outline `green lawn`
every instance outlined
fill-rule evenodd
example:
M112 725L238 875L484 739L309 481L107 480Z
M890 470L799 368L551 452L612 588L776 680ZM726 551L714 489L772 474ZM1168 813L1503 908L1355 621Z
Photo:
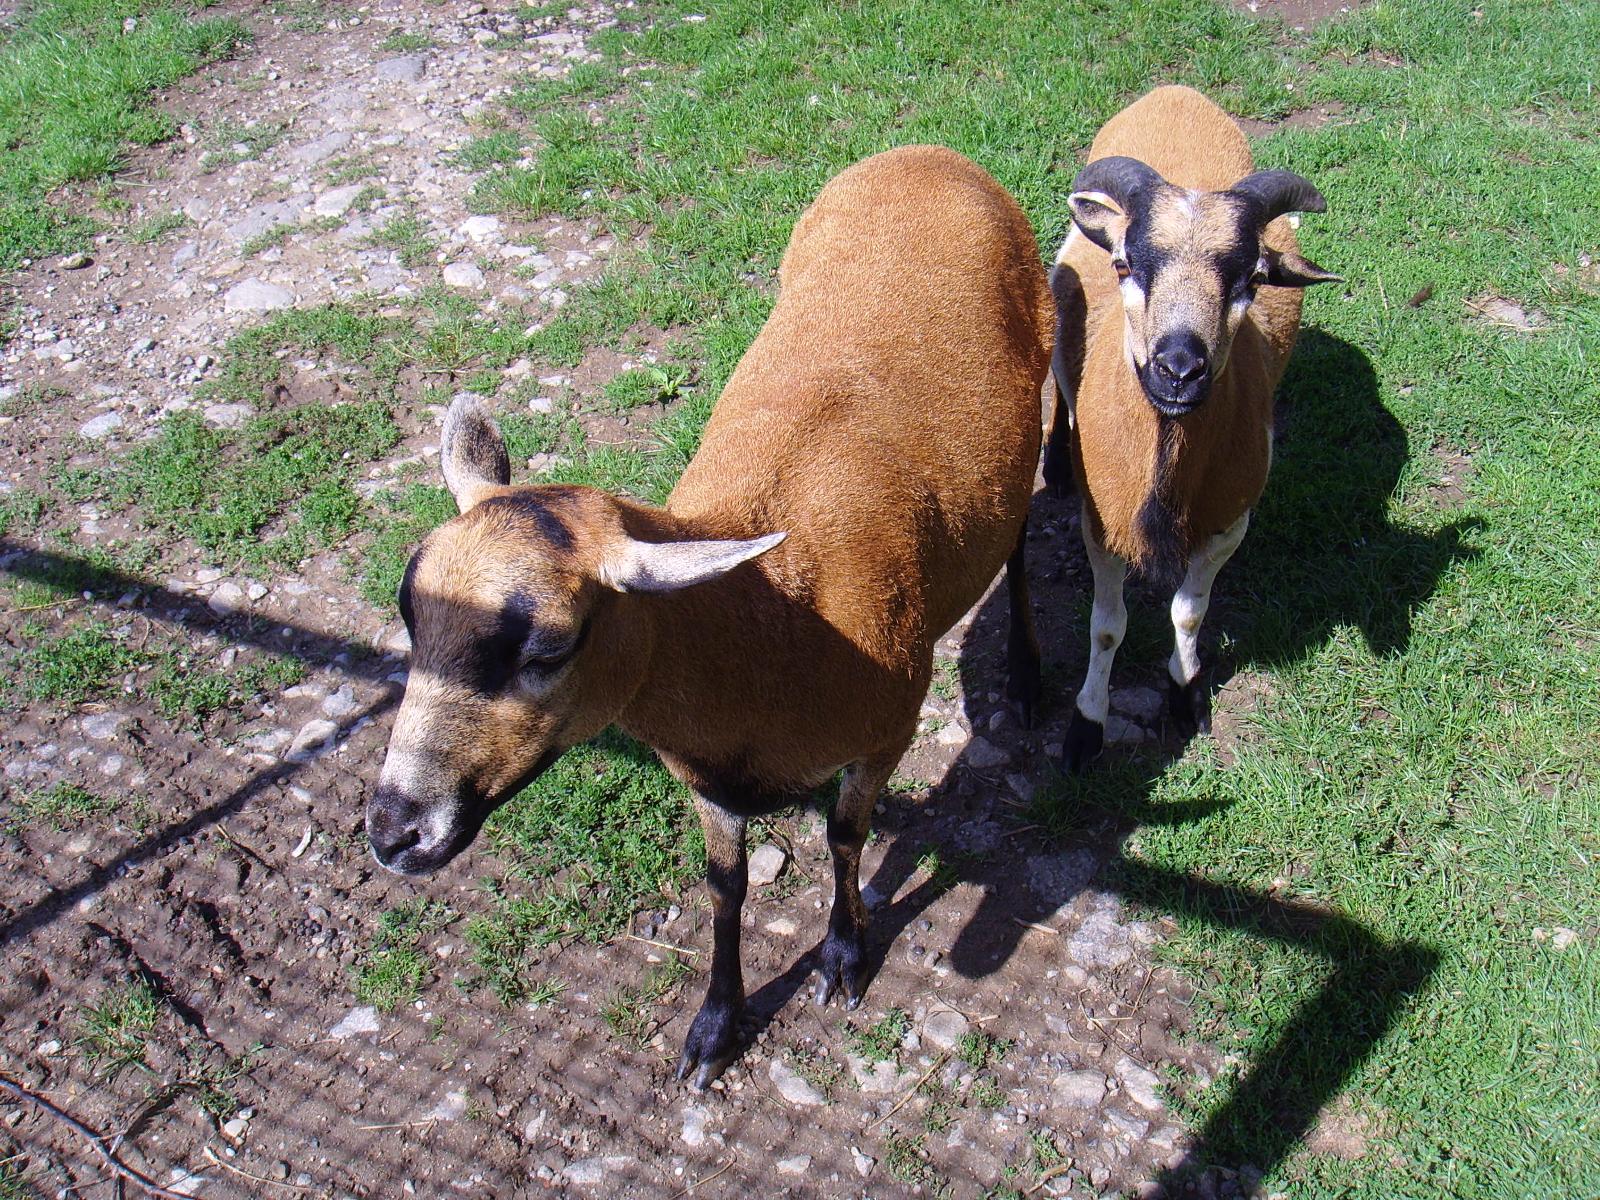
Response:
M1093 130L1123 102L1159 80L1195 83L1241 115L1265 118L1338 101L1334 121L1274 133L1257 157L1311 176L1331 202L1302 232L1310 253L1351 280L1308 296L1306 337L1286 383L1288 438L1252 533L1220 585L1221 658L1246 672L1263 695L1226 766L1208 746L1166 769L1115 760L1050 790L1038 815L1068 837L1088 805L1141 816L1117 880L1136 903L1180 917L1169 958L1198 981L1205 1032L1240 1058L1196 1106L1213 1161L1267 1167L1266 1185L1299 1196L1580 1196L1600 1190L1599 790L1594 777L1600 643L1594 596L1600 583L1600 283L1586 255L1600 253L1600 165L1592 75L1600 8L1590 4L1383 2L1307 36L1199 0L1118 5L730 3L686 23L698 5L653 4L650 29L606 34L604 61L514 95L508 146L534 146L533 170L486 164L475 203L500 212L581 214L646 236L645 244L535 336L533 351L558 362L646 323L684 334L713 397L771 304L748 277L771 278L794 217L829 175L865 154L903 142L942 141L979 159L1024 201L1048 252L1064 229L1068 185ZM1355 1162L1313 1153L1299 1144L1318 1107L1335 1098L1370 1144ZM1124 662L1164 656L1161 613L1137 610ZM1494 325L1476 310L1498 295L1539 313L1534 332ZM676 472L644 455L637 491L658 495ZM693 450L694 418L676 448Z
M145 0L33 0L0 27L0 172L0 270L16 267L22 260L70 250L84 243L94 226L79 204L65 204L52 194L66 185L97 183L120 168L130 147L162 142L176 133L177 121L149 104L152 93L233 50L248 37L240 23L230 18L196 18L188 6Z

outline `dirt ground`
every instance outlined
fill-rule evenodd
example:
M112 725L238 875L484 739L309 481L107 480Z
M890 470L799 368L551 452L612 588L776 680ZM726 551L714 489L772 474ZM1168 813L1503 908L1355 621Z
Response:
M808 958L823 932L830 869L816 814L798 813L773 830L789 859L775 883L751 889L745 953L750 1049L704 1096L672 1080L675 1055L700 999L710 911L701 886L636 919L635 936L606 945L553 944L544 961L569 987L548 1003L515 1007L450 986L465 952L456 924L426 941L436 974L416 1004L381 1015L354 1002L350 975L383 910L416 894L446 900L463 918L486 908L490 850L480 844L441 875L418 884L388 876L368 856L361 820L406 671L392 620L360 599L333 553L296 575L259 581L197 558L151 580L120 580L83 603L136 636L178 631L211 656L291 649L312 665L306 680L193 734L176 730L139 694L73 709L27 706L5 735L5 786L17 795L68 780L137 799L110 821L55 830L41 823L0 835L1 1054L7 1074L111 1134L129 1165L199 1196L852 1196L1151 1193L1195 1152L1180 1100L1209 1084L1222 1056L1190 1036L1189 987L1155 965L1164 923L1127 912L1110 883L1125 826L1090 814L1077 844L1048 846L1020 815L1051 773L1083 654L1075 615L1087 580L1073 500L1038 497L1030 550L1052 699L1037 728L1024 731L1001 698L1004 588L988 596L948 638L949 686L928 700L924 733L901 772L917 785L886 799L866 861L880 962L856 1026L901 1008L910 1020L888 1063L859 1057L838 1012L809 1005ZM470 135L466 122L516 79L582 62L588 32L618 15L599 7L526 22L509 8L383 0L337 30L302 31L249 5L256 45L168 97L172 110L288 123L278 144L230 169L201 173L194 154L156 148L138 164L141 211L184 210L190 225L149 248L106 241L87 270L42 263L18 275L24 322L0 370L0 387L50 383L66 393L50 410L6 419L6 490L29 485L66 438L86 438L89 457L113 458L191 396L229 332L258 319L277 288L300 306L363 292L405 296L422 276L363 241L382 212L339 222L349 204L313 169L342 153L377 157L383 186L407 196L443 238L466 290L487 305L560 304L553 294L603 267L612 237L572 222L473 222L462 201L473 180L447 154ZM85 999L136 974L151 980L168 1003L145 1069L99 1077L76 1044ZM44 1194L108 1195L107 1174L82 1141L31 1107L4 1101L0 1121ZM1109 751L1159 767L1183 748L1163 729L1162 656L1122 656ZM697 972L643 1008L643 1045L613 1034L603 1012L618 990L644 980L678 946ZM1252 1175L1201 1163L1174 1191L1204 1196L1250 1194ZM433 413L404 413L405 442L375 477L437 449ZM310 208L328 221L249 259L237 247ZM975 1068L956 1054L962 1033L983 1032L1010 1044L996 1065ZM130 532L123 513L84 510L77 548ZM193 1102L201 1080L221 1081L243 1109L224 1123ZM1251 689L1240 677L1216 699L1224 747ZM434 48L401 55L377 47L396 29L425 29ZM0 570L23 573L51 549L8 541ZM917 864L930 845L948 862L982 864L937 879ZM13 648L27 643L30 615L7 609L0 625ZM335 395L341 383L306 367L293 387ZM531 285L521 273L535 235L550 263ZM567 381L580 388L623 365L614 356Z

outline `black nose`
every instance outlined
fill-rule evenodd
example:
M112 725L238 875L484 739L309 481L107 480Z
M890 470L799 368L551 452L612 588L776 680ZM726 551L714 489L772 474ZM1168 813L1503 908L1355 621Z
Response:
M1180 388L1201 378L1207 369L1205 345L1193 334L1167 335L1159 340L1153 351L1151 358L1153 364L1164 380L1174 388Z
M422 834L416 810L397 789L380 785L369 804L366 823L370 844L380 863L391 868L405 852L422 843Z

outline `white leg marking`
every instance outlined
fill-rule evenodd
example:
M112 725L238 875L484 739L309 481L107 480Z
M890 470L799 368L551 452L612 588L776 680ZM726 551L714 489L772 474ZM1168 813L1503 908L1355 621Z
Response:
M1084 682L1077 697L1077 707L1086 718L1103 725L1109 709L1109 679L1114 657L1126 631L1127 618L1123 595L1123 588L1127 565L1124 560L1096 544L1089 530L1088 516L1083 517L1083 534L1086 551L1094 576L1094 598L1091 619L1090 661Z
M1248 511L1227 530L1209 538L1191 558L1184 581L1172 599L1171 616L1175 634L1175 647L1169 662L1169 674L1176 683L1186 686L1199 673L1198 634L1209 605L1211 591L1216 575L1237 549L1248 527L1250 515Z

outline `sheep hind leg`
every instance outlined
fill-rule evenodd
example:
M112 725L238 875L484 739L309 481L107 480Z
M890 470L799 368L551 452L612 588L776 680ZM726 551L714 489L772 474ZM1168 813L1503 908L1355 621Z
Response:
M1169 661L1169 708L1175 727L1184 738L1211 731L1209 690L1201 671L1198 649L1199 632L1209 606L1211 591L1217 574L1238 548L1248 527L1250 515L1248 511L1228 529L1209 538L1191 558L1184 581L1172 598L1171 613L1176 645Z
M1114 658L1126 631L1127 617L1123 594L1127 566L1126 561L1098 544L1089 530L1087 516L1083 524L1084 543L1094 577L1094 596L1091 619L1089 664L1063 744L1063 761L1070 771L1079 772L1103 750L1105 725L1109 708L1109 679Z
M1026 571L1026 544L1027 524L1025 519L1014 550L1006 566L1009 607L1007 696L1018 705L1020 719L1024 728L1031 728L1034 714L1042 690L1040 652L1034 623Z
M861 1001L865 983L867 914L859 885L860 856L869 829L874 803L901 758L902 751L886 758L862 760L846 768L837 803L828 819L827 834L833 862L835 890L828 932L819 952L815 1003L825 1006L841 988L846 1009L855 1009Z
M742 907L747 890L746 821L698 794L694 800L703 826L707 853L707 881L713 904L713 953L708 991L702 1006L691 1025L677 1071L680 1080L695 1072L694 1086L701 1091L718 1076L739 1051L739 1025L745 1001L740 954L740 928Z
M1054 399L1050 428L1046 437L1042 466L1043 478L1052 495L1058 499L1067 497L1074 491L1076 484L1073 472L1071 448L1071 424L1073 419L1069 400L1059 381L1057 374L1053 371L1050 377L1051 389Z

